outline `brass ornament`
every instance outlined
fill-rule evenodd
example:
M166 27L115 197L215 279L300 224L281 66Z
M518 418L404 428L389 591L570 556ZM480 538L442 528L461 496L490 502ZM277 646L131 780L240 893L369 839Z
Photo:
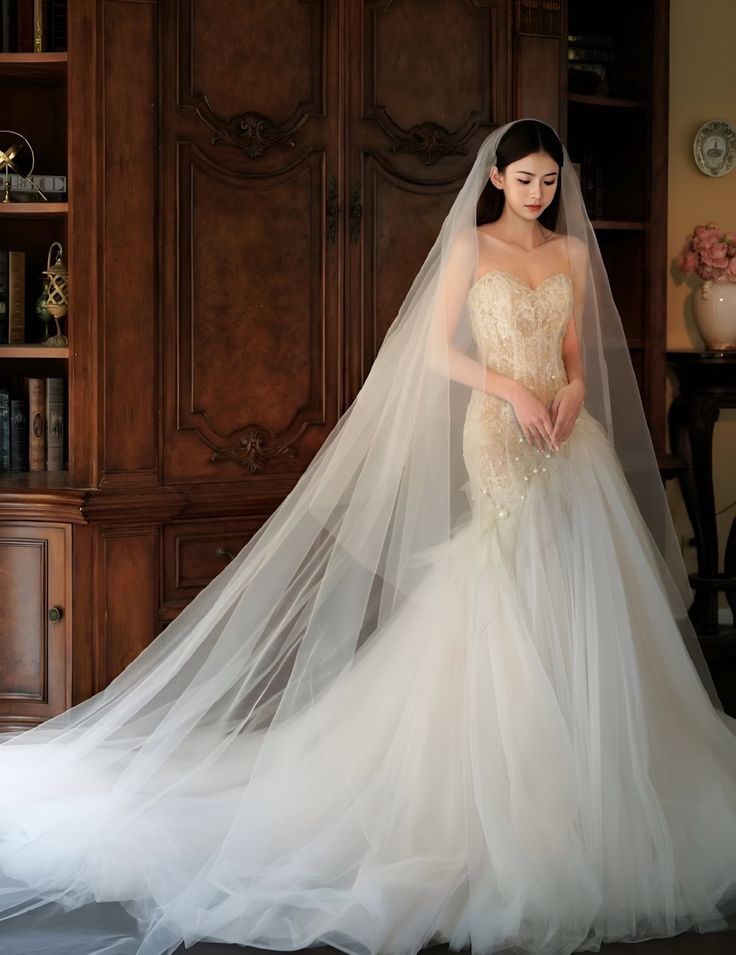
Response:
M68 346L68 337L61 332L60 320L68 314L68 270L62 259L62 245L57 240L50 246L47 259L47 268L42 274L46 278L48 285L44 307L54 319L56 323L57 334L45 340L43 344L51 346ZM55 248L57 249L57 256L52 265L51 258Z

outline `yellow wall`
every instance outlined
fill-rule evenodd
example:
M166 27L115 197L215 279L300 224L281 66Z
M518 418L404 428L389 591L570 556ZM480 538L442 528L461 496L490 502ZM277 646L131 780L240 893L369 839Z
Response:
M736 0L670 0L670 87L669 120L668 243L671 265L693 226L711 219L724 228L736 229L736 169L726 176L714 179L701 173L693 161L692 145L695 134L704 121L715 118L726 119L736 126ZM724 410L715 428L713 453L716 511L724 508L736 499L736 409ZM703 343L693 322L690 288L671 267L668 285L667 312L668 348L701 347ZM690 536L691 531L676 481L668 483L668 493L681 541ZM725 539L736 510L735 506L718 518L722 560ZM686 550L688 566L694 570L694 553ZM671 379L667 392L669 404L673 392ZM721 606L727 606L721 593Z

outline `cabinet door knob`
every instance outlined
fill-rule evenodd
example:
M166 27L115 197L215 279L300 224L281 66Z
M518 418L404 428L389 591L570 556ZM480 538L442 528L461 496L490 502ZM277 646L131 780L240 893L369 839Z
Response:
M57 606L51 608L48 612L48 619L53 622L57 622L62 619L63 613L63 608Z
M231 561L234 559L235 555L224 547L221 546L217 548L216 553L217 557Z

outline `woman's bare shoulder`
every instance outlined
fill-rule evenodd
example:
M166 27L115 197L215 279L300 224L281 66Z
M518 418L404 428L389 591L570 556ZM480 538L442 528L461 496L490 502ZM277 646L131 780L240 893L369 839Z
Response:
M494 234L496 231L497 226L496 222L489 222L476 227L476 232L481 235L484 235L490 237L495 237Z

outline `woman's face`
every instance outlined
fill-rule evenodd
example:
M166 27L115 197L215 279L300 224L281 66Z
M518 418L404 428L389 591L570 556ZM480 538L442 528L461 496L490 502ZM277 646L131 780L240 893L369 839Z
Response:
M536 220L550 204L555 196L559 174L559 165L546 152L536 152L507 165L503 172L499 172L496 166L491 168L490 178L494 186L504 191L505 203L509 210L525 220Z

